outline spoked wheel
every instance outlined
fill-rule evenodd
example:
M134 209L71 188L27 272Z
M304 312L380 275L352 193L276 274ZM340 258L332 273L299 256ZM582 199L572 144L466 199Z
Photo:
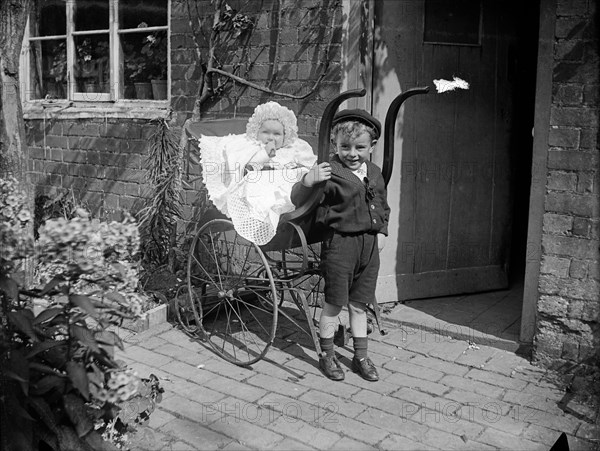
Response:
M231 221L224 219L215 219L203 225L194 238L188 259L188 287L190 299L199 298L200 302L191 302L196 321L204 336L215 352L228 361L237 365L251 365L263 357L272 343L276 332L278 314L277 301L277 294L272 273L264 254L258 246L241 237L235 230Z

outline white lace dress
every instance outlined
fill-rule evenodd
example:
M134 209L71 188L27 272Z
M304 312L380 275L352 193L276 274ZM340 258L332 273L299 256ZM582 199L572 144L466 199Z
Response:
M230 135L225 137L201 136L199 143L203 176L210 199L221 212L231 218L237 232L243 237L260 245L268 243L275 234L280 216L294 209L290 196L292 187L314 164L317 158L309 144L304 140L296 139L289 145L278 149L275 157L270 158L263 144L244 135ZM253 170L246 170L247 165L252 166Z

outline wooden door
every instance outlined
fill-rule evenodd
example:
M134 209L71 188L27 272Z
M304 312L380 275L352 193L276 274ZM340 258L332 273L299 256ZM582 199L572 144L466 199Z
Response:
M431 86L431 93L408 99L400 112L396 127L396 159L388 190L393 214L390 224L390 238L384 252L378 297L380 301L424 298L505 288L508 283L507 272L510 244L511 208L511 115L513 88L512 65L516 30L511 18L510 2L498 0L378 0L375 5L373 112L382 119L396 92L419 86ZM452 80L454 75L470 83L470 89L437 94L433 83L434 79Z

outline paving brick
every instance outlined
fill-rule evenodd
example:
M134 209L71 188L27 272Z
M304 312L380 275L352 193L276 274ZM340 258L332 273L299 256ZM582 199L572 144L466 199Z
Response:
M468 406L457 404L446 403L437 410L433 410L421 408L417 414L411 418L412 420L449 433L460 436L466 436L470 441L479 436L484 429L484 427L473 422L473 410Z
M279 450L283 451L296 450L300 451L305 450L311 450L318 449L305 444L289 438L285 438L281 441L269 449L274 450Z
M319 375L308 374L303 378L298 380L298 383L309 388L317 388L318 390L341 398L348 399L354 394L361 390L356 386L344 383L340 383L336 381L331 381L319 372Z
M227 445L223 448L222 447L222 451L239 451L250 450L253 448L250 448L238 442L234 441L233 441Z
M496 413L506 414L511 411L513 407L512 405L501 400L492 398L476 393L459 389L453 389L445 395L445 398L456 401L461 405L478 407L489 412Z
M251 422L246 421L235 415L225 415L210 424L211 430L228 436L240 442L241 444L260 449L264 449L271 448L283 439L283 436Z
M315 427L298 419L292 419L282 416L275 420L269 427L271 429L279 433L297 440L319 449L326 449L330 447L341 438L338 434Z
M308 390L308 388L295 383L279 379L269 376L261 374L257 374L246 381L250 384L259 387L269 387L269 390L282 394L297 397Z
M529 394L538 396L543 397L550 400L560 401L566 394L565 390L558 388L554 386L542 386L538 383L529 383L526 387L522 389L523 392ZM519 390L519 388L510 386L510 383L506 382L504 386L507 388L511 388L515 390Z
M393 415L377 409L369 408L359 415L356 420L384 429L392 433L404 436L418 442L422 442L424 436L428 429L425 425L419 423L399 416L400 415Z
M368 445L363 442L351 439L347 437L343 437L330 448L330 450L349 451L361 451L374 450L379 449L374 446ZM297 449L295 448L287 448L290 449Z
M535 395L513 390L507 390L502 399L507 402L534 409L540 410L562 416L563 412L558 406L556 400L548 400L547 397Z
M477 440L501 449L530 450L547 450L545 446L520 437L509 434L492 428L487 428Z
M567 434L567 438L570 449L581 451L598 451L598 442L592 442Z
M268 392L262 388L255 387L220 375L215 375L203 383L203 385L219 392L248 401L255 401L266 394Z
M470 391L487 396L491 398L501 398L504 392L504 388L499 387L475 380L451 375L446 375L438 382L449 387L461 389L466 391Z
M155 336L153 336L141 342L139 342L140 347L142 347L149 350L152 350L168 342L165 341L165 340L159 337Z
M369 344L369 353L375 353L384 356L389 357L392 359L404 361L414 357L414 353L384 342L384 343L370 339Z
M456 361L463 353L468 347L468 343L464 341L460 340L455 340L457 341L442 342L437 345L430 350L428 354L433 357L452 362Z
M133 446L130 449L130 451L153 451L170 450L174 438L167 434L145 427L141 427L130 437L130 441ZM155 411L152 415L156 413Z
M443 372L420 366L408 362L394 361L389 361L385 366L387 370L394 372L398 372L412 376L418 378L422 378L433 382L437 382L445 376Z
M448 387L439 383L417 378L399 373L395 373L386 378L385 381L400 387L405 387L413 389L417 389L422 392L440 396L449 391Z
M204 402L197 402L176 394L164 400L160 403L161 409L165 410L171 414L180 418L182 417L199 424L206 425L215 420L212 416L208 415L212 412L214 403ZM197 400L202 398L193 398Z
M377 409L397 416L400 418L407 418L416 414L420 407L420 405L410 402L403 402L396 398L386 396L366 390L362 390L351 398L356 402L361 403L369 407Z
M202 403L215 402L223 399L226 395L224 394L206 387L204 383L199 384L185 380L181 380L172 384L168 390L188 399L197 400Z
M448 363L447 361L427 356L419 355L410 360L411 365L412 364L421 366L442 372L446 374L452 374L458 376L464 376L470 369L466 367L461 365L453 365Z
M335 417L340 415L346 417L353 418L366 409L366 405L352 401L346 398L315 390L311 390L302 395L299 399L315 406L321 409L325 409L332 412Z
M160 403L152 413L146 427L153 429L157 429L172 420L177 418L165 410L160 408Z
M575 435L579 438L587 440L591 440L595 441L600 442L600 425L598 424L582 423L578 429Z
M240 381L244 380L257 374L252 369L235 365L224 360L218 357L208 359L204 363L203 370L213 373L218 374Z
M492 408L482 409L480 407L472 406L469 410L473 422L485 427L491 427L498 430L515 435L520 435L529 423L524 422L522 418L523 412L517 408L506 412L500 410L499 408L496 410Z
M161 369L171 374L181 377L181 378L199 383L209 380L212 376L210 372L200 369L195 366L182 362L173 361L162 366Z
M447 450L448 449L465 449L466 445L465 441L458 436L442 431L434 429L429 429L424 436L424 443L431 446L441 449Z
M400 389L392 394L393 397L421 407L436 410L443 408L443 404L450 402L442 398L405 387ZM454 401L452 404L456 404Z
M379 444L379 448L386 450L408 451L421 450L429 448L422 443L414 441L405 437L394 434L384 440Z
M558 415L551 413L544 412L526 407L522 407L518 412L520 419L525 422L542 426L558 431L574 435L581 422L572 416L566 415Z
M513 370L517 368L530 366L529 362L525 359L509 352L504 352L493 355L491 358L485 365L485 369L488 371L493 371L508 376L510 376Z
M324 417L319 422L320 426L329 430L352 438L367 443L376 443L384 439L388 434L388 432L377 427L357 420L340 415L335 415L330 418Z
M205 364L206 358L197 352L188 349L168 342L164 342L163 339L164 344L156 346L153 350L158 353L167 356L169 356L178 361L185 362L191 365L195 366Z
M172 358L158 354L135 345L133 346L126 346L124 353L122 350L119 355L126 357L145 364L151 367L156 367L158 368L171 362L172 362Z
M503 388L510 388L514 390L523 390L528 384L526 381L506 376L489 371L485 371L478 369L471 369L466 375L467 378L478 380Z
M211 450L220 449L232 442L232 439L224 434L211 430L204 426L192 421L181 419L176 419L171 421L159 429L159 431L172 436L192 447L192 449L205 450ZM176 444L172 445L174 450L183 448L175 448Z
M325 418L325 420L333 421L339 415L335 405L321 404L315 403L315 404L275 393L269 393L256 402L259 405L263 405L277 412L281 412L283 417L290 420L299 419L304 422L317 425L321 423L321 418Z
M525 429L522 435L525 438L534 442L538 442L543 444L550 448L557 440L561 433L557 431L540 426L539 425L529 424Z
M203 345L197 340L190 337L179 330L175 329L171 328L171 329L165 331L158 336L164 340L191 350L199 351L200 350L205 350L207 345Z

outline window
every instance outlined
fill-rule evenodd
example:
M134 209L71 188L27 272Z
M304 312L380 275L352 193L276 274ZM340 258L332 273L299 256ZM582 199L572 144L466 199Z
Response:
M126 100L139 101L164 101L168 99L167 86L169 59L169 0L36 0L29 22L26 85L26 100L59 99L87 102L101 102Z
M456 0L452 1L444 0L425 0L425 13L424 42L434 44L473 45L480 45L481 0Z

